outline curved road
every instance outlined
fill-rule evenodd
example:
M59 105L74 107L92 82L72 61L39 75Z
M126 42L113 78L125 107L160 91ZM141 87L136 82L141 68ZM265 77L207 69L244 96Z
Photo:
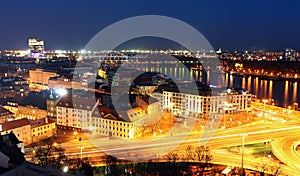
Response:
M297 158L292 158L290 154L284 152L293 152L290 147L293 143L293 141L287 142L286 136L294 137L298 134L300 134L300 126L293 122L288 122L284 123L278 122L278 124L268 123L267 122L261 123L256 122L251 125L243 125L238 127L217 131L212 138L207 139L208 143L205 145L210 147L211 152L214 157L213 161L214 163L237 166L240 166L241 162L241 154L235 153L229 153L226 151L226 147L236 146L242 144L242 134L245 134L245 144L250 144L269 141L272 141L272 145L275 155L283 162L287 164L287 166L282 166L283 172L288 175L300 175L300 170L296 165ZM90 136L90 140L84 141L72 141L62 144L66 151L69 155L81 155L80 146L84 146L82 153L85 156L94 157L103 156L103 153L114 155L120 158L137 160L141 160L145 161L148 157L152 157L156 155L162 156L172 150L184 151L188 145L199 146L201 134L192 134L184 140L179 134L173 134L173 136L169 136L165 138L128 140L100 138ZM255 169L254 163L257 163L258 159L250 155L248 156L245 155L244 161L244 165L246 168ZM269 160L264 161L270 165L274 162Z

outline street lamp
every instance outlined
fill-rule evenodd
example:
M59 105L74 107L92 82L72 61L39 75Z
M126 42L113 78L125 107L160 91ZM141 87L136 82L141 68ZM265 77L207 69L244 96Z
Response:
M242 166L241 166L243 174L244 176L244 151L245 145L244 147L245 143L245 136L249 135L248 134L242 133Z
M77 133L78 135L77 131L74 131L73 133L75 137L76 140L77 137Z
M294 103L294 110L297 110L298 108L298 103Z
M63 172L66 173L68 172L69 168L68 166L64 166L63 168Z
M82 152L84 148L84 146L82 146L77 148L80 148L80 158L82 161Z
M263 99L262 101L264 104L264 109L265 107L265 106L268 101L267 99Z
M68 93L66 89L62 88L58 88L60 89L55 89L55 91L58 95L63 96L64 96Z
M264 117L265 117L264 113L265 115L265 109L266 103L269 101L267 99L263 99L262 101L264 104L263 111L263 122L265 118Z

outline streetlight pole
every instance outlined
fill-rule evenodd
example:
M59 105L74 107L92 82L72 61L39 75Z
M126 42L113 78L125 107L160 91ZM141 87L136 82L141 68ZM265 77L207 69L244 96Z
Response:
M244 155L245 141L245 136L247 136L247 134L243 133L242 136L242 162L241 166L242 172L242 176L246 175L245 174L244 169Z
M263 122L265 119L265 111L266 103L269 101L265 99L263 100L262 101L264 105L263 108Z
M82 152L84 148L84 146L82 146L77 148L80 148L80 158L82 161L82 153L84 152Z
M187 123L187 119L188 113L187 110L184 116L184 127L187 128L188 127Z
M244 149L245 139L245 135L243 132L242 137L242 171L244 167Z

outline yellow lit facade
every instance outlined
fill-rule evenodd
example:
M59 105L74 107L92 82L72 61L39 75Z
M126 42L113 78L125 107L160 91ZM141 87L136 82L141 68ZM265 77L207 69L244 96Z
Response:
M18 119L20 120L15 120L13 121L0 124L0 133L1 135L8 134L11 132L13 132L19 140L24 142L24 145L28 145L32 143L31 134L31 127L30 123L28 119Z
M109 114L103 117L95 117L93 118L94 130L95 133L118 137L128 139L137 137L137 134L135 134L135 124L133 123L122 121L120 121L116 119L110 114Z
M30 81L31 83L35 83L39 84L48 85L48 82L49 78L57 76L57 73L53 72L45 71L42 69L37 69L35 70L29 70L29 75Z
M31 130L32 142L37 142L39 141L53 136L56 135L56 123L55 121L51 121L46 118L42 118L44 119L41 119L30 121L31 125Z
M27 118L31 120L34 120L47 117L47 110L41 109L36 108L31 106L18 106L18 110L16 115L17 115L18 118Z

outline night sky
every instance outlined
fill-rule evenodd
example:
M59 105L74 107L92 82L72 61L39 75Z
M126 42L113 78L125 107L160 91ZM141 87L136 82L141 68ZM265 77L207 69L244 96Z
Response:
M81 0L46 0L42 1L32 0L11 0L9 1L1 1L0 12L1 23L0 34L0 49L27 49L27 39L30 37L36 37L45 40L46 49L82 49L91 38L102 29L113 23L126 18L141 15L163 15L179 19L191 25L197 29L211 42L212 46L216 49L220 47L230 50L249 50L254 45L256 49L271 50L279 50L290 47L300 50L300 15L299 11L300 7L300 1L277 0L254 0L244 1L233 0L229 1L225 0L212 0L182 1L178 2L174 0L144 0L116 1L111 0L103 1L99 0L95 1Z

